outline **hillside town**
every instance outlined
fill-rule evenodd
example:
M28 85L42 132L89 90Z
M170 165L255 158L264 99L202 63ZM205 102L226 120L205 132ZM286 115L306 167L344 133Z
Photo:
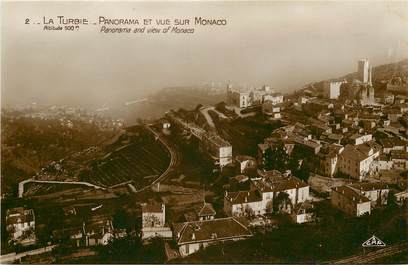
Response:
M139 258L147 253L160 253L154 257L164 257L158 262L180 262L189 257L197 257L207 249L226 256L229 249L259 237L266 237L303 229L330 234L337 221L329 219L338 218L352 224L370 224L368 229L355 238L364 241L374 234L388 244L398 246L397 254L407 250L408 222L408 97L407 76L394 76L388 80L378 80L368 59L357 61L356 72L349 78L336 79L310 84L292 94L283 94L269 86L244 88L227 83L222 101L212 105L198 105L194 110L172 109L158 120L142 120L139 125L126 128L121 120L101 121L74 109L53 108L47 113L77 115L84 122L95 123L103 129L120 133L96 153L90 148L74 155L75 160L54 162L30 179L19 183L19 198L12 199L3 207L5 238L8 254L2 256L2 262L82 262L107 250L121 252L123 242L133 247ZM338 256L321 256L322 261L356 254L357 245L338 252ZM320 238L315 246L322 251L334 245L333 240ZM70 118L57 116L61 125L70 128L77 126ZM50 114L39 113L30 118L53 119ZM68 257L58 253L61 248L70 249ZM66 173L74 167L82 169L74 175ZM353 228L344 223L344 229L350 233ZM138 263L148 261L135 259Z

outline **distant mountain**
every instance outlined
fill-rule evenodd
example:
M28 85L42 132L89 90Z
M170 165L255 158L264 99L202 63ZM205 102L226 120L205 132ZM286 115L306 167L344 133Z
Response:
M138 123L140 119L155 119L163 117L166 111L182 108L187 109L194 109L199 104L208 105L212 105L224 100L226 96L226 89L217 87L215 88L199 86L195 87L167 87L149 95L146 101L127 106L123 105L115 108L111 108L108 113L113 115L113 117L125 119L125 124L130 126Z
M373 82L385 80L389 80L395 75L399 76L403 76L408 75L408 59L404 59L404 60L394 63L386 64L373 67L372 74ZM354 78L356 78L357 72L355 72L342 77L348 80L350 80Z
M398 62L387 64L377 66L373 67L372 74L373 84L375 89L383 89L385 85L383 81L388 81L394 76L408 76L408 58ZM340 77L334 78L329 79L316 82L305 85L304 88L297 92L300 92L306 89L318 90L322 89L325 82L337 80L346 80L351 81L357 78L357 72L353 72Z

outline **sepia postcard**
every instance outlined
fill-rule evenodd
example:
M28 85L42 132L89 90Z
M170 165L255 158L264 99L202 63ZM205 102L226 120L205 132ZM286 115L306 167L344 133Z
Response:
M1 264L369 264L408 264L408 1L84 1L4 1L0 2L1 38Z

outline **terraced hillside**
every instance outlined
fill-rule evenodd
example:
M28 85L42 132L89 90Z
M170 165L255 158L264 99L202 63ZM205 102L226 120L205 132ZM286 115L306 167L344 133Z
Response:
M160 142L156 141L152 135L144 134L132 140L131 143L118 148L100 160L93 163L89 172L82 177L82 180L101 186L108 187L119 184L124 182L131 181L135 188L140 188L149 184L163 172L164 172L169 164L170 156L166 148Z
M48 167L39 174L35 175L35 179L40 180L75 181L87 182L104 187L110 187L120 184L132 184L134 188L139 189L150 184L162 174L166 170L170 163L170 155L167 149L160 141L156 140L153 134L141 126L133 126L125 131L113 141L101 145L92 152L86 151L77 154L75 157L71 156L56 164ZM43 195L73 188L72 185L64 184L48 184L32 183L26 187L25 196ZM70 175L65 173L70 171Z

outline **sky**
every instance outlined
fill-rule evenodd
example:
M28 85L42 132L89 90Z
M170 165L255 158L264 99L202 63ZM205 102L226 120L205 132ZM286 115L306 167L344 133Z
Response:
M33 101L45 104L59 104L87 106L95 106L131 100L150 94L164 87L177 86L199 86L207 83L218 82L254 86L269 85L284 93L301 87L309 82L338 77L356 70L357 59L368 58L373 66L395 62L408 57L408 2L280 2L274 1L252 2L42 2L2 2L1 27L1 93L3 105L25 104ZM59 15L76 18L86 18L96 23L99 16L114 18L146 18L193 19L197 17L226 19L227 26L194 26L195 34L108 34L99 32L100 25L81 26L80 30L74 32L44 31L42 25L24 24L27 17L31 22L42 21L44 16L54 18Z

